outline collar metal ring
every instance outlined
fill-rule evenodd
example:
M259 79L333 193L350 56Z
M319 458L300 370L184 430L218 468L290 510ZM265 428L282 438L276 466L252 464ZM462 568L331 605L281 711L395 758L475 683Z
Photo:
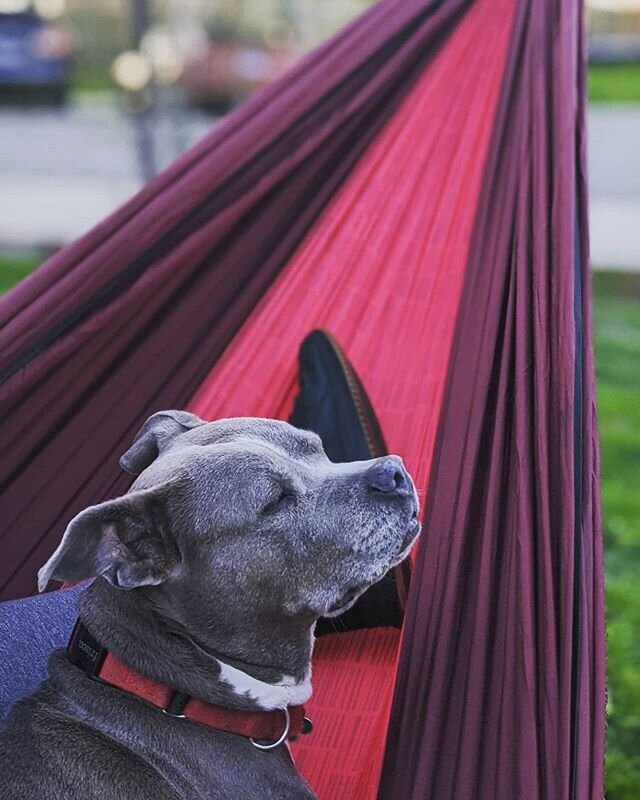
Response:
M187 719L186 715L182 714L174 714L164 708L161 708L162 713L171 717L178 719Z
M284 715L285 723L284 730L280 737L275 741L270 743L266 743L254 740L253 738L250 738L251 744L259 750L271 750L283 744L287 738L290 728L290 715L287 707L285 707L280 709Z

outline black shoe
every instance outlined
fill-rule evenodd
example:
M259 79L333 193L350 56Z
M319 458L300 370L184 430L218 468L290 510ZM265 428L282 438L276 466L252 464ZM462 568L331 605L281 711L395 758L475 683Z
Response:
M330 334L323 330L315 330L304 339L299 351L299 390L289 422L296 427L316 432L321 438L328 457L335 462L344 462L365 460L386 455L388 451L381 429L362 383L341 348ZM338 617L320 619L316 626L316 636L362 628L385 626L401 627L411 571L411 561L407 560L388 572L381 580L366 591L353 607Z

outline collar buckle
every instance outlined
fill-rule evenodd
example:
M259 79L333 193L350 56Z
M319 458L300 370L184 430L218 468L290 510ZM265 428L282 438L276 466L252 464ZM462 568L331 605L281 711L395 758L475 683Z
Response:
M290 714L287 707L284 707L278 710L283 711L285 723L283 732L277 740L270 742L259 741L250 737L251 744L259 750L266 751L274 749L284 743L288 736L290 728Z

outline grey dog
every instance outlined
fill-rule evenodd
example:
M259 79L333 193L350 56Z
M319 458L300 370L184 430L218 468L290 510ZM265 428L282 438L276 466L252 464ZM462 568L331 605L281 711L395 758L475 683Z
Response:
M370 586L407 555L419 531L417 495L412 480L397 455L343 465L329 462L318 436L275 420L242 418L206 422L184 411L165 411L150 416L120 464L138 477L127 495L86 509L71 521L56 552L38 573L41 589L51 579L73 581L99 576L80 597L80 619L100 643L137 671L189 695L228 708L266 710L304 703L309 700L313 627L318 617L341 614ZM132 695L92 679L69 661L64 650L55 650L49 660L49 678L30 696L15 704L0 734L0 796L13 800L122 799L300 800L315 796L295 768L285 744L266 752L256 749L249 739L171 716Z

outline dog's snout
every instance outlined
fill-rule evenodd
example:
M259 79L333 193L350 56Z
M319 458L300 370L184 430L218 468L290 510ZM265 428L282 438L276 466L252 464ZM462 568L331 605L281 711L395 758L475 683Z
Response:
M386 456L376 461L365 473L365 478L367 485L371 490L390 496L408 496L411 492L411 480L400 458L396 456Z

